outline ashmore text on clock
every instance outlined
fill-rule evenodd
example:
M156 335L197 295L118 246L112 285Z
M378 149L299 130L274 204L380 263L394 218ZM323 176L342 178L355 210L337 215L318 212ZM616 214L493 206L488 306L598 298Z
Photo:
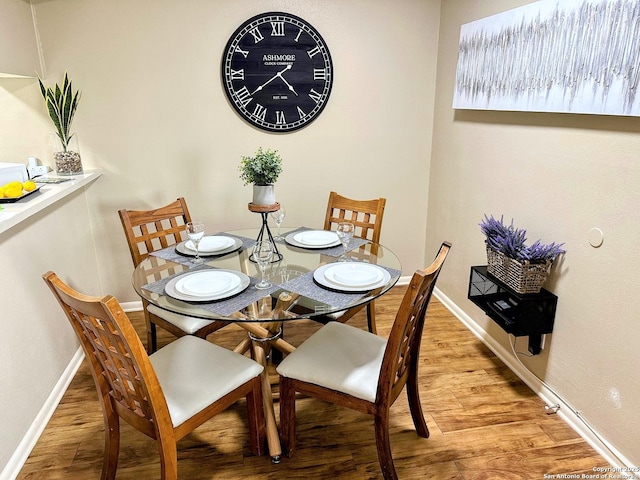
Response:
M295 54L267 54L263 55L263 65L287 65L295 63Z

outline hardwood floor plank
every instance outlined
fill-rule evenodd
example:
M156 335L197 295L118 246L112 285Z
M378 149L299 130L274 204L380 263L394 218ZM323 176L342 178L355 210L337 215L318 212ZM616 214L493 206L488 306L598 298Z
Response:
M579 476L593 474L593 467L605 467L609 466L586 444L582 442L573 444L562 445L533 449L529 451L502 455L478 457L456 461L457 466L466 480L504 479L509 480L519 479L526 480L540 480L545 475L574 474Z
M428 311L419 370L421 399L430 434L428 440L418 437L413 426L404 392L393 407L390 431L392 450L399 478L428 480L541 479L545 473L591 473L594 466L606 466L606 462L557 416L545 414L543 403L536 395L437 300L433 299ZM193 480L218 479L273 479L292 478L356 480L382 478L378 462L371 417L310 398L297 400L298 448L293 458L285 458L275 466L268 456L256 457L250 454L244 402L237 404L197 429L178 443L179 478ZM103 446L103 423L95 388L87 367L83 363L19 475L18 480L87 480L100 478ZM158 478L160 469L156 443L123 423L117 480L142 480ZM387 336L405 288L397 287L375 303L379 335ZM321 326L311 321L296 321L285 324L285 338L297 346ZM231 349L246 337L244 330L232 325L209 336L208 340ZM143 315L136 311L130 317L140 336L145 339ZM350 325L366 330L366 317L363 311L349 321ZM160 330L157 343L162 347L174 339Z

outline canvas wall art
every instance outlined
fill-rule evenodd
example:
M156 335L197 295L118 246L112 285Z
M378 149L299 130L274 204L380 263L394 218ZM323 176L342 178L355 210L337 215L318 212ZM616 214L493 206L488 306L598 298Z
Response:
M640 0L542 0L535 3L462 25L453 101L453 108L464 109L506 110L635 116L640 116L640 98L636 95L640 78Z

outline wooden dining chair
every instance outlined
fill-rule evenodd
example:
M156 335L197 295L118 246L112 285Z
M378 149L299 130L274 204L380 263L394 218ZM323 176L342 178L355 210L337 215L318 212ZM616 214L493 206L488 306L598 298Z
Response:
M191 222L191 217L185 199L181 197L175 201L165 206L156 209L146 210L132 210L122 209L118 211L135 268L152 252L177 244L186 239L186 223ZM142 299L147 329L147 349L150 354L157 350L157 338L156 325L178 337L189 335L203 338L229 324L227 322L206 320L178 314L164 310L154 305L150 305Z
M291 457L295 450L296 443L295 424L295 396L297 392L374 416L374 427L378 458L385 479L397 479L390 446L389 432L390 408L406 385L409 405L414 425L419 436L427 438L429 433L421 408L418 385L418 365L421 341L426 311L437 279L451 246L445 241L441 246L432 264L424 270L414 273L395 318L388 340L360 329L337 322L328 323L302 343L299 347L284 359L277 368L280 378L280 414L282 447L285 454Z
M263 367L251 359L194 336L183 336L151 355L147 354L133 326L114 296L94 297L79 293L66 284L52 271L42 276L63 309L83 347L98 394L104 418L105 446L101 479L114 479L116 475L120 438L119 421L120 417L140 432L158 441L162 479L177 479L177 451L176 442L205 422L242 398L246 399L250 437L250 449L254 455L263 455L265 442L265 423L262 403L261 374Z
M355 228L354 236L369 240L375 244L370 247L373 255L377 255L377 245L380 240L383 216L386 203L386 198L367 200L356 200L345 197L333 191L329 196L323 229L328 230L335 229L340 222L348 221L354 224ZM323 322L330 321L338 321L344 323L366 306L364 305L318 319ZM370 332L377 333L377 329L375 321L375 304L372 300L366 305L368 327Z

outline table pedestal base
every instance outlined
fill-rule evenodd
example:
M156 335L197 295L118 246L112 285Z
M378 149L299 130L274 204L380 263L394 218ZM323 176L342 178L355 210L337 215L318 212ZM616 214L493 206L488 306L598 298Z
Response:
M269 377L267 357L270 349L275 348L285 354L292 353L296 348L282 339L282 320L264 323L239 322L235 324L247 331L247 338L233 350L239 353L245 353L250 347L255 361L264 367L261 375L263 402L266 426L266 434L269 454L274 465L280 463L282 458L282 452L273 401L273 394ZM272 314L277 317L292 304L295 299L291 294L281 293Z

